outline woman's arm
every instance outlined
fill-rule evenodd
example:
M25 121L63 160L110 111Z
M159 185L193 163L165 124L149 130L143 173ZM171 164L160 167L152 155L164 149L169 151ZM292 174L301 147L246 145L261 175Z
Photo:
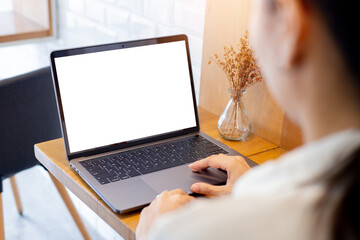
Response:
M221 169L227 172L228 177L226 185L222 186L215 186L204 183L197 183L192 186L192 191L198 193L216 196L222 195L230 193L234 184L239 177L250 168L249 166L243 158L239 156L228 156L222 154L218 155L215 155L196 162L188 166L194 171L199 171L211 167ZM171 191L165 191L158 196L148 207L144 208L141 214L139 223L136 235L138 240L142 240L146 239L149 231L155 220L164 213L172 211L186 204L195 199L195 198L188 195L182 190L179 189Z

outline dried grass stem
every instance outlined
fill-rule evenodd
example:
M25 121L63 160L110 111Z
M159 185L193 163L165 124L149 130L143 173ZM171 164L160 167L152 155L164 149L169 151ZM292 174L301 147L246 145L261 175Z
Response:
M222 60L216 53L213 57L210 57L209 64L215 62L223 71L225 73L229 83L229 87L233 92L238 91L245 91L249 87L258 82L262 81L261 71L256 63L253 52L249 46L249 42L248 31L246 31L245 35L240 38L240 42L238 44L238 49L236 49L232 46L228 47L224 46L224 52Z

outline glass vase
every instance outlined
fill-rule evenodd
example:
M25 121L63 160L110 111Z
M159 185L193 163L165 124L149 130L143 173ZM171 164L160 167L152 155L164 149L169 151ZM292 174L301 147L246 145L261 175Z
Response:
M232 140L237 141L245 139L248 135L251 129L251 126L247 116L247 113L244 107L242 99L245 91L233 91L229 89L229 93L231 94L230 100L227 105L224 111L219 120L217 125L220 135L224 138L228 140Z

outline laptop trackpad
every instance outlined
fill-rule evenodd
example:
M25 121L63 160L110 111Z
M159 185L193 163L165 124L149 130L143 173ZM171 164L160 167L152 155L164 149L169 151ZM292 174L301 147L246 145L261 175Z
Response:
M211 184L218 184L226 182L227 176L223 173L217 170L211 168L201 173L196 173L192 172L190 168L186 165L182 165L177 167L164 170L141 176L140 178L148 185L158 193L160 193L165 190L171 190L179 188L183 189L186 193L191 193L191 185L197 182L205 182Z

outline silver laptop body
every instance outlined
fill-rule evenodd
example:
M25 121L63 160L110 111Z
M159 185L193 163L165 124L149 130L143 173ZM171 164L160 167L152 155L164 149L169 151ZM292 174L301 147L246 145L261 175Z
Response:
M51 63L53 78L66 154L71 166L108 205L115 212L124 213L146 206L162 191L180 188L191 195L190 186L196 182L207 182L211 184L220 184L226 181L226 173L212 168L199 173L191 172L187 163L149 173L114 181L103 176L101 183L86 167L90 161L100 161L110 167L114 156L145 149L149 149L173 142L201 137L220 147L227 155L241 155L200 131L187 35L173 36L55 51L51 55ZM246 159L251 166L257 165L250 160Z

